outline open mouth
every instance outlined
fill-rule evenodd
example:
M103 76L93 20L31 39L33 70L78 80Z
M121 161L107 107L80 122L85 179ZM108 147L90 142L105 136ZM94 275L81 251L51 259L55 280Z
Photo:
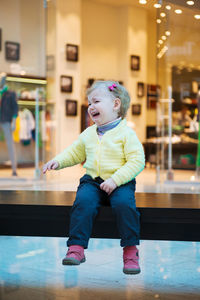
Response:
M94 112L96 113L92 113L92 117L96 117L100 115L100 113L98 112Z

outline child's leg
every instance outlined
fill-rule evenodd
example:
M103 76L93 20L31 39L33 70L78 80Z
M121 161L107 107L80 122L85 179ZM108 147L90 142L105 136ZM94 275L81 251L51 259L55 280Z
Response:
M69 238L67 242L67 246L76 245L83 246L81 247L87 248L89 239L91 234L94 220L97 214L103 198L103 191L99 188L99 184L88 175L84 175L80 180L80 184L77 191L76 198L71 211Z
M118 227L121 239L121 246L125 248L123 248L123 259L124 263L123 272L126 274L136 274L140 273L139 260L139 255L138 250L135 245L139 245L140 222L139 218L140 214L137 210L135 203L135 180L119 187L115 190L113 192L110 196L110 202L113 209L116 215L117 219Z
M111 193L110 197L110 203L113 210L116 216L117 220L118 227L121 239L121 246L123 247L128 246L139 245L140 225L140 215L136 207L135 200L135 180L133 180L117 188Z

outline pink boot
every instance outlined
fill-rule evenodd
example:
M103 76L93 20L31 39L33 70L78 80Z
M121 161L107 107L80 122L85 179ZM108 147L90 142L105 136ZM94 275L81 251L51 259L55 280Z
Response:
M124 265L123 272L126 274L136 274L140 273L139 259L139 255L138 250L136 247L137 246L127 246L123 248L123 257Z
M62 264L65 265L79 265L81 263L85 262L84 247L77 245L74 245L70 246L67 253L65 257L62 261Z

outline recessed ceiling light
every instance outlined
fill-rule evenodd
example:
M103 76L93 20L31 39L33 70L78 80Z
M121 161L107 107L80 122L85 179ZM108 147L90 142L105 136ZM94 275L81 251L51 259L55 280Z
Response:
M167 38L164 34L162 37L162 40L166 40Z
M194 5L194 1L187 1L186 3L191 6Z
M166 5L166 9L169 10L171 10L171 6L170 5Z
M165 34L168 36L172 35L171 34L171 32L169 31L165 31Z
M161 12L160 15L161 17L165 17L167 15L163 12Z
M194 18L199 19L200 19L200 15L196 14L198 15L194 15Z
M162 20L158 19L155 21L159 24L162 22L160 21Z
M158 41L159 44L163 44L163 41L161 40Z
M145 0L139 0L139 3L142 4L146 4L148 2Z
M155 3L154 6L156 8L161 8L161 4L157 3Z
M180 9L176 9L175 12L177 14L182 14L182 10Z

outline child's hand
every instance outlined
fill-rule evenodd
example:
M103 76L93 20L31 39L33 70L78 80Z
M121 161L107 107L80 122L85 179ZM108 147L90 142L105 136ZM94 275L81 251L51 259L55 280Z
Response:
M59 163L58 162L54 160L51 160L47 162L43 167L43 174L45 174L48 169L50 172L50 170L54 170L59 167Z
M106 180L102 183L101 182L100 188L105 191L109 196L112 192L117 186L113 179L111 178L109 178Z

